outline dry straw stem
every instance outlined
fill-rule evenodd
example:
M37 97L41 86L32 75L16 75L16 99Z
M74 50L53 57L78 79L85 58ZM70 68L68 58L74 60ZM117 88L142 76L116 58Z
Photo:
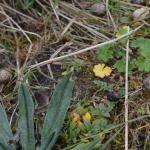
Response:
M109 40L109 38L102 34L103 33L98 32L91 28L86 25L82 24L84 23L79 22L74 19L74 20L70 18L59 12L58 13L59 15L64 18L70 21L72 21L72 23L74 23L84 28L94 35L97 35L98 37L103 38L107 40Z
M125 150L128 150L128 94L129 96L128 89L128 71L129 57L129 39L127 40L126 49L126 60L125 75ZM128 27L128 31L129 33L129 29Z
M0 26L4 27L9 28L8 31L13 32L15 32L13 30L20 32L21 32L23 31L17 28L13 27L3 24L5 22L1 22L0 25ZM41 39L43 38L38 34L33 32L32 32L24 30L24 32L28 34L33 35ZM6 20L5 19L5 21L6 21Z
M29 66L30 69L36 68L37 66L41 66L45 65L49 63L53 63L52 62L61 60L72 56L76 55L92 50L96 50L96 48L101 47L105 45L114 43L125 37L126 37L132 34L138 30L142 27L143 27L144 24L143 24L139 26L133 30L132 30L127 33L123 35L118 38L117 38L107 41L106 42L91 46L80 50L69 54L64 55L59 57L53 58L51 58L42 62Z
M108 19L109 17L115 30L117 30L117 27L113 18L110 12L109 7L109 0L106 0L106 9L108 17Z
M32 18L32 17L25 15L27 14L20 13L22 12L15 10L17 9L13 9L13 8L8 6L8 5L1 3L0 2L0 6L2 6L5 11L6 9L10 12L14 14L17 14L26 18L33 21L35 21L37 20Z

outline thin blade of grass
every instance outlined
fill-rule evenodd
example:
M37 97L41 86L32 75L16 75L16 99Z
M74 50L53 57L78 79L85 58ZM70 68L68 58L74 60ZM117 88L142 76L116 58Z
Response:
M115 138L120 132L123 128L123 127L119 129L111 138L107 140L108 141L104 143L106 144L102 144L99 149L100 150L105 150L107 148L108 144L110 144L111 141L115 139Z
M92 150L95 146L96 144L100 142L100 141L99 137L95 139L89 143L82 143L77 146L71 150Z

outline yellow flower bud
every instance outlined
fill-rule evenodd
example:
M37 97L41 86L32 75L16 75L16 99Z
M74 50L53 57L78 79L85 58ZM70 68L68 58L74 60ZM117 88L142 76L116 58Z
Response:
M87 121L91 121L91 117L92 118L90 113L88 112L87 111L83 117L83 120Z

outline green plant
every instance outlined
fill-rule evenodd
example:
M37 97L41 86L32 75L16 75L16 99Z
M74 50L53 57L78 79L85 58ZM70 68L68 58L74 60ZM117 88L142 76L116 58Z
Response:
M113 46L110 44L107 45L102 47L103 48L98 48L96 52L98 60L102 60L102 61L106 62L111 59L113 58Z
M9 122L8 122L6 113L3 107L2 106L1 104L0 106L0 115L1 113L0 118L0 123L1 121L0 130L0 149L2 150L6 150L4 149L9 150L11 150L15 148L14 145L10 145L8 142L10 138L11 140L13 137L13 135L9 125Z
M150 70L150 64L149 66L150 62L150 49L149 51L150 45L150 39L141 37L139 37L135 39L132 43L132 47L138 49L138 56L136 60L136 64L140 71L142 71L149 72Z
M123 57L120 58L122 59L117 60L113 66L115 68L119 71L118 72L122 73L125 72L125 56ZM132 61L129 61L129 65L128 68L129 66L128 70L130 74L132 71L134 62L131 60L131 58L128 59Z
M138 108L137 112L142 115L146 114L146 109L143 107L139 107L141 108Z
M44 122L41 135L41 146L37 148L40 150L48 150L52 149L53 145L54 145L57 138L58 137L64 121L66 113L68 109L70 103L70 99L72 94L73 85L72 81L69 80L69 76L65 76L62 81L58 84L54 92L51 100L49 106ZM33 120L34 118L34 106L33 101L28 88L26 84L25 83L21 83L19 87L18 93L19 103L19 111L18 128L20 132L20 143L23 149L26 150L35 150L34 124ZM0 138L0 148L3 150L5 149L10 150L14 150L15 148L14 144L8 144L9 142L13 137L7 118L6 114L2 106L0 104L0 110L1 114L0 119L1 123L0 130L1 131Z
M21 6L23 9L28 9L32 7L35 2L35 0L17 0L16 2L17 6Z
M65 70L62 74L62 75L66 75L71 73L75 71L80 71L84 63L83 60L79 59L75 58L77 59L72 59L74 60L70 59L72 60L68 59L64 62L64 66L63 66Z
M99 80L95 80L93 81L94 83L95 84L103 90L106 91L111 91L114 87L116 85L112 84L109 84L106 82Z
M69 145L77 143L78 141L82 141L81 144L82 145L78 145L75 150L82 148L80 147L89 149L88 148L96 142L96 139L98 139L100 138L99 137L95 139L94 137L91 141L88 137L92 137L92 136L104 131L111 127L113 125L108 123L108 118L110 117L110 113L112 110L114 106L114 104L109 102L105 104L102 103L97 106L98 107L90 106L83 106L79 103L75 109L69 114L67 124L65 130L64 128L64 133L66 137L66 144ZM105 136L104 135L101 137L101 141L103 140ZM98 140L98 145L102 144L101 143L100 140ZM97 146L96 145L92 146L93 147ZM87 145L84 144L87 143ZM62 136L64 136L63 134Z

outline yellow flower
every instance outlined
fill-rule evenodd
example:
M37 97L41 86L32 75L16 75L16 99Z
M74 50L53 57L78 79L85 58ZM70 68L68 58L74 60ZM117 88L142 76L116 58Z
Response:
M91 114L88 112L87 111L83 117L83 120L88 121L92 120L91 119Z
M104 76L109 76L111 74L112 70L110 67L106 66L104 65L106 64L97 64L99 65L95 65L93 69L93 71L95 74L95 76L102 78L106 77Z

